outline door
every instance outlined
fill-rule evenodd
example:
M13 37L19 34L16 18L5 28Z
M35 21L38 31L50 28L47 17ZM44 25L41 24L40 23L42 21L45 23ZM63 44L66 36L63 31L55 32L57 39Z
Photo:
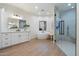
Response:
M66 9L67 7L66 6L67 6L67 4L61 4L63 7L62 8L60 6L56 6L56 8L55 8L55 41L56 41L56 43L58 46L66 55L73 56L76 54L75 49L77 47L75 46L76 45L76 5L75 4L70 4L75 7L74 8L68 8L68 9ZM62 8L65 7L65 9L62 9ZM58 10L60 8L61 10ZM62 10L62 11L61 11Z

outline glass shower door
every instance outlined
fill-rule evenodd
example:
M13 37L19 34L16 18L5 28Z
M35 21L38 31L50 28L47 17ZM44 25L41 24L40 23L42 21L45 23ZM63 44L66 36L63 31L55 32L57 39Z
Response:
M65 9L61 11L62 10L58 10L58 8L63 9L59 6L57 7L56 5L55 12L55 40L57 45L66 55L71 56L75 56L75 49L76 45L75 47L76 43L76 11L75 4L70 4L74 6L74 8L71 8L67 10L67 8L65 11ZM64 6L62 7L67 7L67 2L65 5L64 3L60 5Z

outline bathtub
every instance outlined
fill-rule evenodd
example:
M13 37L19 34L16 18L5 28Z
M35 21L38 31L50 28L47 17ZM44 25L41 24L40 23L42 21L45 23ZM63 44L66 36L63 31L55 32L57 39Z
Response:
M38 32L37 37L37 39L47 39L49 34L46 32Z

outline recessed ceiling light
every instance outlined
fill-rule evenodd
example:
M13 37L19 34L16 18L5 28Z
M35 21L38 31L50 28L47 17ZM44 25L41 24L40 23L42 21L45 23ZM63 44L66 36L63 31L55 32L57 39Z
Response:
M72 8L74 8L73 5Z
M38 9L37 5L36 7L35 5L35 9Z
M71 3L68 3L68 6L71 6Z

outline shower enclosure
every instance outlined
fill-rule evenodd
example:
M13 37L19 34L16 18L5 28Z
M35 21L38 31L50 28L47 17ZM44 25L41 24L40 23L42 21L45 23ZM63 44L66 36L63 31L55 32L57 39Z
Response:
M76 55L75 49L76 45L75 47L76 43L76 4L75 3L71 3L70 5L66 3L60 3L59 5L58 3L55 7L55 40L57 45L65 54L69 56L73 56Z

